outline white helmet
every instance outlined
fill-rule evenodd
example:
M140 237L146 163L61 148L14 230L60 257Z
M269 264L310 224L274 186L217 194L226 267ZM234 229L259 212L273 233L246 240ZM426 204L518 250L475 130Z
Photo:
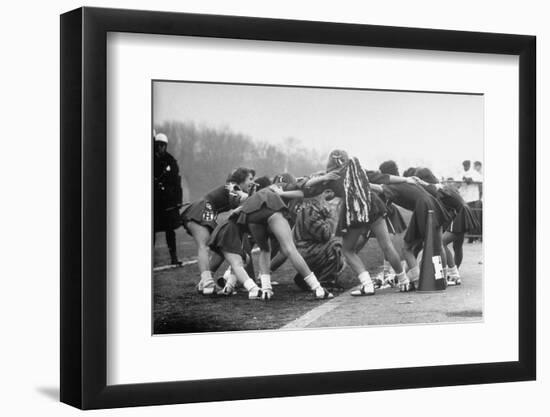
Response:
M162 142L166 144L168 144L168 139L166 135L162 133L159 133L155 135L155 142Z

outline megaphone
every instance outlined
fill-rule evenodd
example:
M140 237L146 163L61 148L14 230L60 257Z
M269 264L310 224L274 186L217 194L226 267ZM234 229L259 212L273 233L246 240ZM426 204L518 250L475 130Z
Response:
M434 215L434 210L429 210L427 218L424 245L420 269L420 274L418 292L425 292L441 291L447 289L447 283L444 272L441 255L442 245L440 234L435 230L433 217Z

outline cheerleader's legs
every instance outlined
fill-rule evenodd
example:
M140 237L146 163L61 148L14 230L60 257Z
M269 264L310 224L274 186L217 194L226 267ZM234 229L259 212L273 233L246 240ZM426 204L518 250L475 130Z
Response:
M391 239L391 236L388 230L386 222L383 218L378 218L370 227L371 231L375 234L380 247L384 253L384 257L391 265L395 272L400 291L405 292L409 291L410 287L410 281L403 268L400 255L396 250Z
M378 243L384 254L384 258L390 263L397 275L401 274L403 270L400 257L393 244L385 221L383 218L378 218L370 227L371 231L375 234Z
M207 228L195 222L192 221L187 224L187 226L197 246L198 253L197 258L199 270L201 273L209 270L209 249L207 245L207 242L210 236L210 230Z
M228 280L224 288L220 294L227 295L232 295L237 281L249 292L249 299L260 299L262 294L260 290L252 278L247 273L244 266L242 257L238 254L223 251L224 258L225 258L231 266L236 282Z
M267 221L269 228L279 243L281 249L281 253L288 258L298 273L303 276L306 283L315 294L315 298L330 298L333 296L322 287L314 273L309 268L309 267L296 248L288 222L282 214L278 212L271 215ZM271 287L271 276L262 274L270 274L269 270L271 258L271 254L267 240L267 231L264 230L265 235L256 237L254 228L251 227L250 230L262 252L260 255L260 269L261 273L260 278L262 282L262 292L264 289L264 282ZM262 262L262 256L264 257Z
M303 276L307 276L311 274L311 271L307 264L296 248L292 237L292 233L288 222L281 213L274 213L268 220L269 227L279 243L281 253L288 258L296 270Z
M447 259L448 259L446 249L445 251L445 246L443 243L443 231L442 227L438 227L440 228L437 228L436 233L438 233L439 241L441 246L440 247L440 255L444 271L446 270L448 266Z
M209 271L211 271L211 273L215 273L220 267L224 261L224 257L220 256L217 252L211 251L211 255L209 261Z
M453 244L454 258L450 255L450 251L451 250L447 249L447 254L448 258L447 260L449 267L457 266L455 267L459 268L461 264L463 259L463 253L464 233L453 233L446 231L443 236L443 243L446 248L451 243Z
M260 249L259 262L260 274L270 274L270 264L271 252L268 234L266 226L262 224L250 223L248 227L254 240Z
M273 258L272 256L270 268L272 272L276 271L279 268L286 262L287 258L283 253L279 251Z
M454 257L454 261L457 268L460 267L463 260L463 252L464 234L461 234L459 238L453 242Z
M270 272L270 264L271 252L268 234L266 225L262 224L250 223L248 227L254 240L260 249L259 260L258 258L260 272L259 276L261 284L262 294L262 298L267 300L271 298L273 295Z
M357 245L360 238L367 230L367 226L362 227L358 227L349 229L343 236L342 246L343 252L348 264L352 270L355 274L360 275L367 272L365 266L356 251Z
M351 296L358 296L373 295L375 292L373 283L369 273L366 269L364 264L356 251L358 245L357 244L360 238L368 229L367 225L364 226L351 228L344 234L342 244L342 250L348 264L351 268L353 272L357 275L361 285L359 289L351 292Z
M251 250L252 244L246 235L243 239L243 248L246 254L247 260L244 265L245 270L250 278L255 276L254 266L252 258L252 254ZM219 268L223 262L224 258L220 258L219 264L217 258L211 258L210 263L210 269L212 273L215 273ZM233 279L236 283L235 278L231 265L230 264L223 275L223 279L228 280ZM219 281L216 282L219 284Z
M462 262L463 258L463 251L464 233L453 233L446 231L443 236L443 244L446 250L448 267L447 272L447 281L448 285L461 285L461 278L458 269ZM453 244L454 258L448 246L451 242Z
M243 247L247 256L247 262L245 266L246 271L250 277L254 277L255 275L254 264L252 258L252 249L254 245L254 243L251 238L247 235L243 238Z
M420 251L421 250L417 250L418 246L417 245L406 242L404 242L403 250L402 252L408 268L410 270L418 266L417 261L417 256Z
M417 286L420 276L420 269L418 265L417 258L418 254L422 248L422 242L409 242L405 241L402 250L402 254L405 261L408 269L407 274L408 279L413 287Z
M210 236L210 230L207 228L195 222L192 221L187 224L187 227L191 233L194 240L197 246L198 253L197 256L197 260L201 278L197 288L199 292L205 295L209 295L214 294L216 287L210 269L209 249L207 245L207 242Z

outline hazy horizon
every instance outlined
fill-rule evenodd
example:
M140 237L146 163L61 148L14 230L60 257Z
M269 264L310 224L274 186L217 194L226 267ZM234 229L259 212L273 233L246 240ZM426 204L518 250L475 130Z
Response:
M229 128L232 132L244 134L255 140L286 146L293 140L305 148L316 149L327 155L334 148L344 149L357 156L367 169L376 169L383 160L394 159L402 171L410 166L429 166L437 176L451 176L460 170L464 159L483 161L483 95L314 88L159 81L155 81L153 91L153 123L157 125L167 121L178 121L218 129Z

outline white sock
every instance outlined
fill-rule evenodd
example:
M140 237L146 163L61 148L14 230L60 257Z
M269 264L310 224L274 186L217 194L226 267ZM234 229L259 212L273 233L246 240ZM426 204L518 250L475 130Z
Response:
M224 274L224 278L226 279L226 287L233 289L236 287L237 279L236 275L232 274L228 274L227 278Z
M418 280L419 278L420 271L418 265L413 268L412 268L407 272L407 276L408 276L410 281L413 282Z
M248 278L243 284L244 288L249 292L259 289L255 282L250 278Z
M272 289L271 280L271 276L268 274L260 274L260 276L259 276L261 284L261 288L266 290L270 290Z
M370 275L368 271L365 271L359 274L358 278L362 285L366 285L364 284L370 285L372 284L372 280Z
M304 278L304 280L311 290L316 290L316 289L321 287L321 285L313 272L312 271L309 275Z
M396 275L398 279L398 283L401 284L405 284L409 282L407 275L404 270L401 273Z
M454 267L450 268L448 268L448 275L452 277L460 277L460 275L457 266L455 265Z
M201 282L205 283L209 283L209 282L213 281L213 280L212 276L211 271L206 271L202 272L200 276L201 276Z
M231 266L229 266L226 270L223 275L224 279L227 281L232 274L233 276Z

